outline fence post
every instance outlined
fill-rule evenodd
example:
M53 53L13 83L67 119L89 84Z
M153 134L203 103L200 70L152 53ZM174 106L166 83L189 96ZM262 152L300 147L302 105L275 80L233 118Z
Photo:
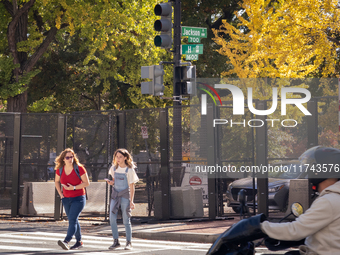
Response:
M267 166L267 152L268 148L267 143L267 127L266 116L261 115L256 117L256 119L261 119L265 125L256 128L256 165L258 166L262 165L263 166ZM261 172L257 174L258 178L257 179L257 183L258 213L263 213L268 217L268 172L263 173ZM256 110L265 110L267 107L266 101L256 101Z
M57 156L64 150L65 146L65 139L66 135L65 128L65 115L61 114L58 114L57 133L57 153L56 151ZM54 215L54 219L56 220L60 220L61 218L61 199L56 189L55 191L55 200Z
M318 120L317 103L317 99L313 98L307 103L307 107L308 111L313 115L309 116L306 116L307 120L307 131L308 143L307 148L310 148L318 145Z
M207 145L207 166L216 166L216 142L215 129L213 126L213 121L215 117L215 105L210 104L207 108ZM217 181L216 176L217 178L216 172L211 173L207 172L208 178L208 192L209 214L209 219L215 219L217 215L218 209L218 196Z
M161 192L161 206L162 210L161 215L163 221L170 218L171 207L170 203L171 199L170 183L169 159L169 151L168 122L168 108L161 108L160 111L160 140L161 162L160 180Z
M20 173L20 152L21 130L21 114L19 113L14 113L14 130L13 137L14 135L13 142L13 158L12 179L12 188L11 209L11 216L15 218L18 214L19 205L19 201Z
M121 112L119 112L117 118L118 133L117 131L118 138L118 148L126 148L126 120L125 111Z

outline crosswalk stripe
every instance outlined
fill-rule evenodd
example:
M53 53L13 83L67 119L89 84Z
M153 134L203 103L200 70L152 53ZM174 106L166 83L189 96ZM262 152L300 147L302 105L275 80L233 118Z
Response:
M16 246L12 246L0 245L0 250L5 250L5 249L9 250L13 250L15 247L15 250L32 251L47 251L52 249L44 248L36 248L30 247L24 246L26 247Z
M53 241L57 242L58 238L63 239L65 235L58 234L54 235L51 233L44 233L20 232L22 233L0 234L1 237L0 242L1 243L8 238L12 238L28 240L34 240L40 243L43 241ZM200 248L205 247L208 249L212 244L199 244L183 242L170 242L172 243L161 241L157 241L156 244L150 244L150 240L137 239L133 239L133 247L155 248L160 247L165 248L169 245L172 249L176 245L182 247L182 248L188 245L192 248L196 247ZM112 243L112 238L100 237L84 235L83 234L82 239L86 247L94 247L110 246ZM97 244L94 246L86 244ZM51 237L44 237L49 236ZM39 236L39 238L36 237Z
M50 236L57 237L61 239L65 238L66 234L61 234L45 232L20 232L20 234L32 235L36 235L40 236L41 235L46 236ZM94 240L107 240L112 242L113 241L112 237L98 236L94 236L83 234L82 237L84 240L88 238ZM188 244L191 246L195 245L200 247L203 245L207 245L205 246L209 247L212 245L209 243L200 243L198 244L185 242L181 242L171 241L171 244L174 245L183 245ZM141 239L134 239L133 237L133 242L135 242L135 240L138 240L138 242L145 242L149 243L150 241L151 240ZM158 245L159 244L167 245L170 243L167 241L157 240ZM125 237L122 236L118 239L122 240L125 240ZM3 235L1 234L0 234L1 237Z
M48 251L59 250L60 247L57 246L57 240L64 238L64 234L40 232L18 232L12 233L0 234L0 250L9 250L24 251L28 252L33 251L37 252L40 251ZM154 252L164 250L185 250L198 252L207 251L211 244L199 244L184 242L153 241L141 239L133 239L133 250L129 251L124 250L125 242L121 242L121 247L115 250L115 254L137 254L141 252ZM104 250L102 251L91 251L91 255L103 254L103 251L109 251L108 248L112 243L112 237L102 237L86 235L82 235L85 249L91 249ZM37 248L29 247L28 243L35 245L39 244L54 245L50 249L46 248ZM82 252L81 250L77 250L77 255L88 255L90 251ZM5 244L13 244L11 246ZM74 244L72 240L71 245Z
M20 244L32 244L32 241L28 241L15 239L16 240L11 239L7 239L9 240L2 238L0 241L0 243L5 243ZM48 243L46 242L38 242L41 243Z
M16 251L15 255L32 255L39 252L44 252L49 251L50 255L56 251L60 252L64 251L57 245L57 240L65 238L65 234L44 232L14 232L10 233L4 233L0 234L0 254L9 254L1 251ZM128 251L124 250L125 244L125 237L121 237L121 247L117 248L114 252L115 255L122 255L146 253L150 252L151 253L168 250L177 250L188 251L193 254L200 253L205 253L210 248L211 244L207 244L183 242L173 242L139 239L135 238L132 240L133 250ZM82 235L85 250L81 249L75 251L77 255L101 255L111 251L107 248L112 244L112 237L107 237L86 235ZM257 248L255 255L264 255L267 249ZM32 245L43 245L48 248L32 247ZM25 251L25 253L20 253L20 251ZM74 238L71 245L75 242Z

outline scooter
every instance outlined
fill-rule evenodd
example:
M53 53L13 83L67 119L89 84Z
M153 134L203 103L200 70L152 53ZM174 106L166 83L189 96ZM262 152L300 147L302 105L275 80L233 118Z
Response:
M215 242L212 245L206 255L254 255L256 246L264 242L262 240L256 244L254 242L255 240L264 239L266 245L268 249L277 251L297 246L303 244L303 240L295 241L291 242L275 240L267 237L267 235L262 232L259 224L267 219L263 213L258 215L244 219L233 225L227 230L219 236ZM286 216L279 221L281 222L286 219L293 214L296 218L303 213L303 206L299 203L293 203L291 206L291 213Z

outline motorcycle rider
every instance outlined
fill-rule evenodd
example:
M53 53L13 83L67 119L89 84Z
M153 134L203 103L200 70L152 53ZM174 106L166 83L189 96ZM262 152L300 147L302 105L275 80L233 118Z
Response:
M310 181L319 193L319 197L314 201L309 209L303 214L298 217L295 221L287 223L274 223L267 221L260 223L261 229L263 233L274 239L286 241L296 241L305 239L303 245L299 246L299 251L297 254L306 255L331 255L340 254L340 170L340 150L326 147L316 146L306 151L300 158L302 164L308 164L309 169L308 174ZM288 254L295 254L297 253L285 253Z

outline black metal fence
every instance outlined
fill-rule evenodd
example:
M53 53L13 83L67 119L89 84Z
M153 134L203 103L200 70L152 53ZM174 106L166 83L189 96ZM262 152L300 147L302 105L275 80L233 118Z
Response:
M15 215L31 215L30 211L22 208L30 206L27 183L54 183L54 159L66 147L73 148L86 168L92 183L99 183L102 190L92 194L90 206L85 214L106 216L109 201L108 188L104 181L107 176L114 151L119 148L126 148L131 152L138 166L137 173L140 179L136 186L134 217L151 217L157 215L164 219L174 217L170 198L172 187L182 187L189 183L184 183L187 164L195 164L204 162L210 165L218 164L222 166L233 165L254 165L257 158L261 157L262 149L266 163L273 163L284 160L296 159L306 149L319 144L339 148L338 105L337 97L327 97L325 98L315 98L308 103L308 109L312 112L312 116L302 117L298 126L290 129L281 128L271 128L268 124L261 128L255 128L251 126L232 128L228 125L219 125L215 130L206 124L214 118L227 118L233 114L227 102L220 107L211 107L207 116L198 115L197 119L192 117L192 111L199 110L199 106L187 106L119 111L81 112L70 114L26 114L4 113L0 114L0 213ZM214 218L225 214L226 191L229 185L235 178L228 176L216 176L220 178L209 178L199 184L206 185L205 197L208 207L204 208L204 217ZM58 218L61 211L60 202L52 184L46 189L54 190L46 202L43 198L40 202L47 216L46 208L52 208L50 215ZM256 118L246 111L244 118ZM181 120L180 126L173 120L179 116ZM147 130L147 138L142 136L142 128ZM47 196L45 190L40 190L40 196ZM96 202L100 201L100 209L96 208ZM192 131L192 125L197 125L196 129ZM161 207L155 208L159 202ZM42 214L37 210L37 216ZM238 122L243 121L233 118ZM160 198L156 196L158 191Z

